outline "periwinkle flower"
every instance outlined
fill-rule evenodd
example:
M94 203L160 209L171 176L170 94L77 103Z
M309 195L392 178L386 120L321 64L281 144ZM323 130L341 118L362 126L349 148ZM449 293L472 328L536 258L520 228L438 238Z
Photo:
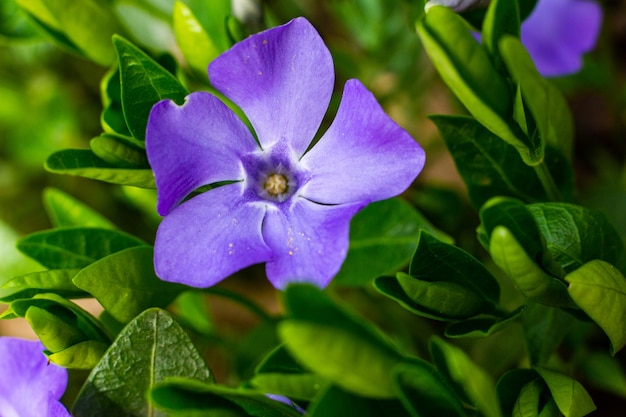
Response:
M522 42L529 52L539 72L546 77L564 76L577 72L582 68L582 56L594 48L600 31L602 20L602 9L598 3L593 0L539 0L531 14L523 23L521 29L521 38Z
M40 342L10 337L0 337L0 367L2 374L0 381L0 416L5 417L70 417L69 411L59 402L67 386L68 377L65 369L49 363L43 352L44 348Z
M309 148L327 110L334 85L333 59L318 33L305 18L297 18L284 25L264 31L239 42L212 62L208 70L212 85L240 108L247 117L257 138L233 111L213 95L206 92L193 92L181 107L168 100L156 103L150 114L146 136L148 158L155 174L158 193L157 210L164 218L157 232L155 247L155 270L160 279L200 287L211 286L242 268L265 261L268 279L277 288L284 288L289 282L304 281L324 287L338 271L347 254L350 219L368 203L398 195L409 186L421 170L425 161L424 151L409 135L386 115L370 92L357 80L349 80L345 85L340 106L333 122L316 144ZM198 187L225 182L221 186L187 199Z

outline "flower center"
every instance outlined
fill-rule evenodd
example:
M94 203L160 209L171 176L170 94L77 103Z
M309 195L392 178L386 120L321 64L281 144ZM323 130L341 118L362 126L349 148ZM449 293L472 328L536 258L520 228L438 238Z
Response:
M268 175L263 185L264 190L270 195L276 197L286 193L289 189L288 179L282 174L278 173L274 173L269 175Z

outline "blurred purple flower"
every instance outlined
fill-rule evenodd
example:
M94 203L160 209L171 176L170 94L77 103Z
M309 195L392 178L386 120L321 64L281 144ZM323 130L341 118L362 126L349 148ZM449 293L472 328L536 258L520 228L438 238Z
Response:
M9 337L0 337L0 369L2 369L2 378L0 378L0 416L5 417L70 417L69 413L59 400L66 389L68 377L65 369L49 363L43 352L45 347L38 341L33 341Z
M334 85L333 59L318 33L305 18L297 18L286 24L252 36L238 43L211 63L208 74L212 85L240 108L252 124L257 140L240 119L221 101L207 92L191 93L181 107L170 101L162 101L153 106L147 126L146 143L149 160L154 171L158 192L158 212L165 216L158 230L155 245L155 270L160 279L200 287L210 286L245 267L265 261L268 279L280 290L290 282L306 281L324 288L338 271L347 254L350 219L369 202L390 198L403 192L421 171L426 159L422 148L384 113L372 94L358 80L349 80L344 87L343 97L334 121L315 146L308 150L327 110ZM227 181L232 182L198 195L182 203L197 187Z
M521 38L522 42L528 50L539 72L546 77L562 76L574 73L580 70L582 66L582 55L594 48L600 31L602 20L602 10L599 4L593 0L539 0L531 15L523 22L521 30Z

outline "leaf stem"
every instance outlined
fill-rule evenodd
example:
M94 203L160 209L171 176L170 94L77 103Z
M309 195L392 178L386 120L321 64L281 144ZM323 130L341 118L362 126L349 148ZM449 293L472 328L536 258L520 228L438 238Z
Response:
M562 201L561 193L556 184L553 177L548 168L544 160L542 162L534 166L534 169L547 195L550 200L555 202Z
M232 291L217 287L211 287L203 290L204 292L229 299L239 304L244 307L264 321L274 319L266 311L257 304L253 302L247 298L233 291Z

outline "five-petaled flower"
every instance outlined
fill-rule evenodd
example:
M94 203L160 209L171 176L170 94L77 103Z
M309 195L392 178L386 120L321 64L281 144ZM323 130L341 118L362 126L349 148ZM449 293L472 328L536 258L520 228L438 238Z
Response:
M43 352L44 348L40 342L10 337L0 337L0 369L2 369L2 376L0 380L0 416L5 417L70 417L69 413L59 400L63 394L67 385L68 375L65 369L49 363Z
M146 136L148 158L155 174L158 193L157 210L164 218L157 232L155 247L155 270L160 279L200 287L209 287L244 267L265 262L268 280L277 288L284 288L289 282L304 281L324 287L338 271L348 252L350 219L368 203L398 195L409 186L421 170L425 161L424 151L409 135L386 115L370 92L356 79L345 83L342 100L333 122L316 144L311 145L328 108L334 84L334 71L331 55L313 26L305 18L297 18L284 25L254 35L236 44L212 62L208 70L212 85L240 108L247 117L256 136L232 110L212 94L201 92L191 93L181 107L168 100L157 103L150 113ZM217 183L221 185L189 198L198 187Z
M546 77L564 76L577 72L582 68L582 58L583 54L592 50L596 45L602 22L602 7L593 0L539 0L531 14L523 23L521 29L521 38L522 42L529 52L539 72Z

